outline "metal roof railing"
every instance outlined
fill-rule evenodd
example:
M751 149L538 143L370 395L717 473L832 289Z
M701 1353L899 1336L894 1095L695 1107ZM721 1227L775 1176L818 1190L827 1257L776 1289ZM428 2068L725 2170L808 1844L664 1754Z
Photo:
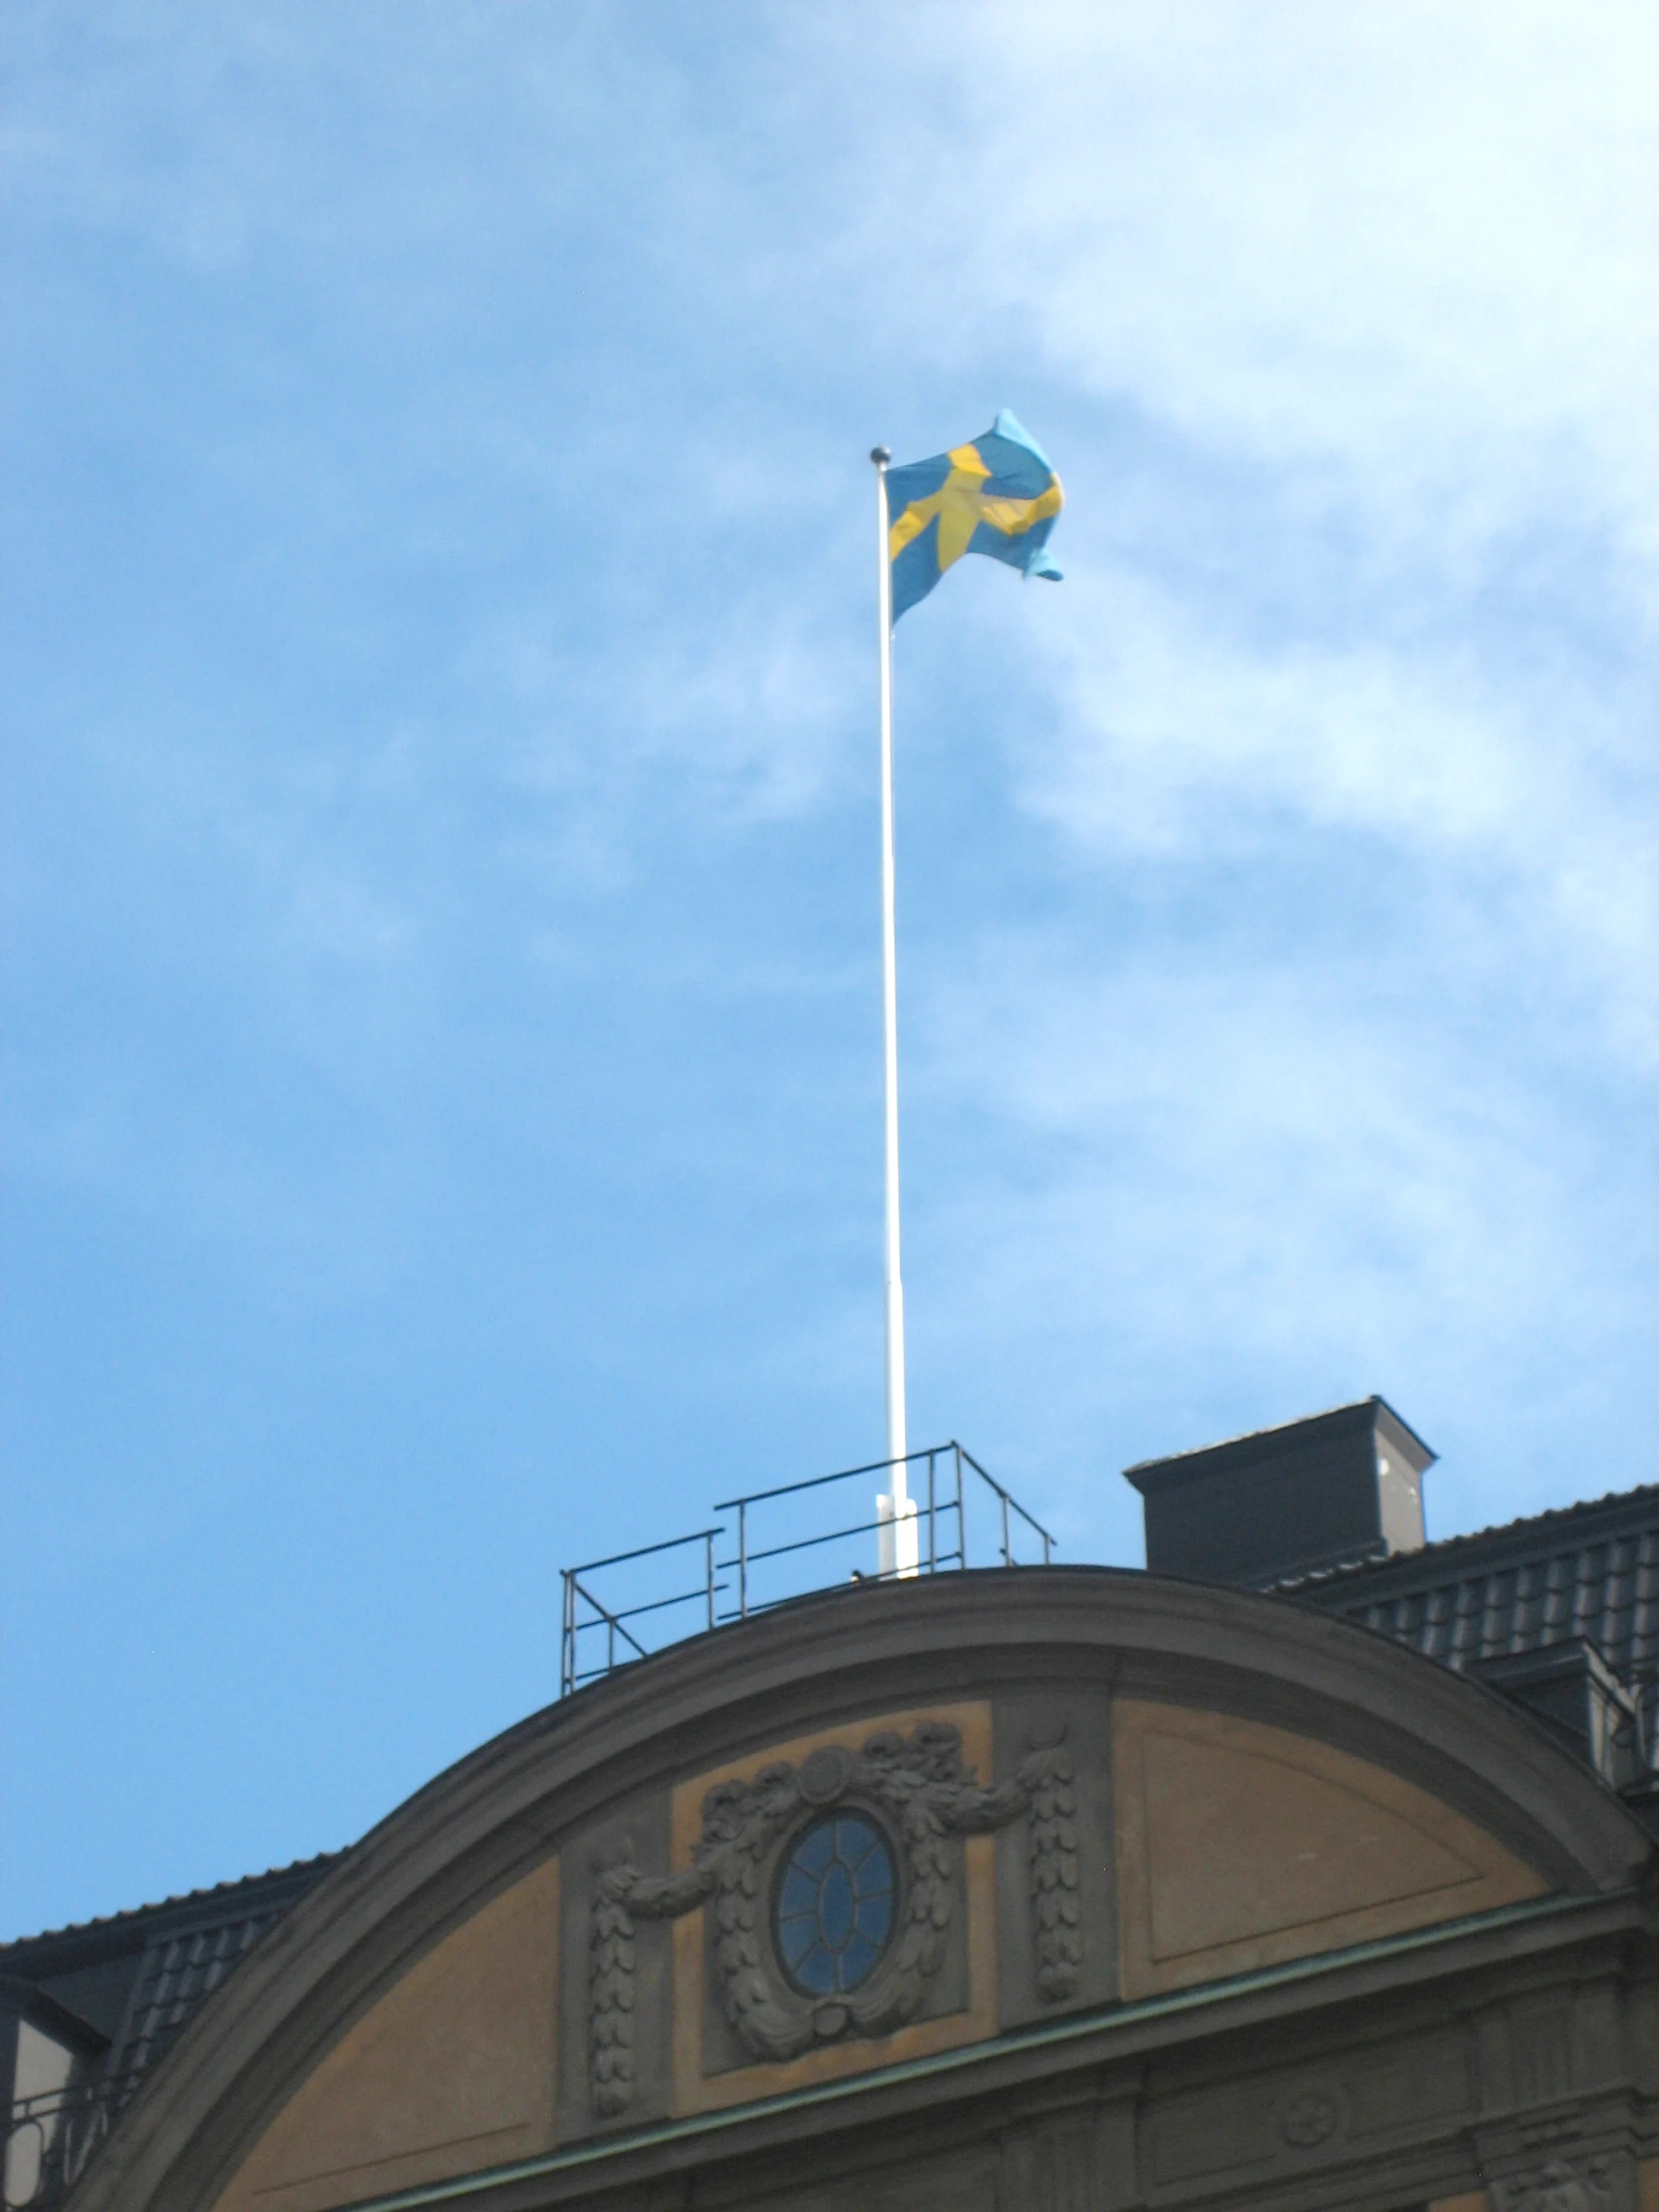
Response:
M971 1561L969 1497L988 1491L995 1534L987 1549L1003 1567L1038 1562L1019 1553L1041 1551L1041 1564L1049 1564L1056 1538L959 1443L951 1442L719 1501L713 1510L736 1519L562 1571L561 1696L659 1649L645 1623L677 1630L666 1643L765 1611L792 1598L851 1581L964 1569ZM896 1525L889 1511L821 1528L797 1504L838 1484L883 1474L900 1465L918 1475L913 1501L916 1565L866 1571L853 1557L852 1546L868 1559L867 1538L889 1536ZM688 1583L686 1554L701 1546L702 1579Z
M0 2132L0 2202L7 2212L54 2212L64 2201L139 2085L140 2075L132 2070L16 2098L11 2104Z

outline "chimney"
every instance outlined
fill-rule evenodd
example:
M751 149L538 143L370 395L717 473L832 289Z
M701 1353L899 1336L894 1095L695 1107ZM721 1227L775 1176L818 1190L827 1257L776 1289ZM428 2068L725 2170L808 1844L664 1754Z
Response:
M1198 1449L1134 1465L1123 1471L1142 1495L1148 1571L1263 1587L1290 1576L1421 1549L1425 1541L1420 1477L1436 1456L1379 1395L1361 1402Z

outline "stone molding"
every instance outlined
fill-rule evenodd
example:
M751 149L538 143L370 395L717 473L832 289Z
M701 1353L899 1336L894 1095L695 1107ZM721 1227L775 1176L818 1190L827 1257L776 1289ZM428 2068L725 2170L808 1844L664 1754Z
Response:
M1033 1751L1001 1787L982 1788L963 1762L960 1733L949 1723L927 1720L903 1737L889 1730L871 1735L857 1753L827 1743L799 1763L774 1762L749 1781L724 1781L708 1793L693 1868L676 1876L654 1878L628 1863L605 1870L591 1911L589 2008L590 2102L595 2115L611 2119L627 2109L634 2095L633 1979L636 1919L674 1920L708 1905L715 1911L713 1956L722 2006L743 2048L756 2060L792 2060L819 2043L888 2034L914 2017L941 1962L955 1899L946 1839L993 1832L1029 1815L1028 1875L1037 1984L1047 2001L1062 2001L1076 1989L1084 1942L1079 1903L1072 1762L1063 1743ZM842 1998L809 2001L789 1990L773 1967L760 1930L763 1864L773 1848L805 1814L846 1804L884 1815L899 1846L904 1876L904 1926L868 1983Z
M1587 1898L1628 1892L1652 1861L1653 1842L1596 1781L1500 1698L1352 1624L1270 1597L1101 1568L998 1569L828 1593L691 1641L528 1718L432 1781L342 1857L190 2024L78 2188L75 2212L208 2212L255 2140L342 2034L415 1959L607 1806L730 1757L735 1744L785 1740L890 1699L896 1679L916 1706L1054 1681L1239 1711L1303 1730L1390 1766L1463 1810L1539 1868L1554 1889Z
M1532 2171L1494 2181L1489 2188L1491 2212L1626 2212L1612 2160L1604 2156L1574 2157L1552 2156Z

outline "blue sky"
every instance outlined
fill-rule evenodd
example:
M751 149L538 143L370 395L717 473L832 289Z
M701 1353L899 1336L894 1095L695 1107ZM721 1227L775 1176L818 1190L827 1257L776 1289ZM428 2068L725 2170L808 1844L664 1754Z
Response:
M13 3L3 18L4 595L6 1773L0 1934L105 1912L348 1842L443 1764L554 1693L559 1565L702 1522L710 1500L880 1450L880 1150L871 443L917 459L1017 411L1065 479L1058 589L968 561L897 632L899 937L912 1436L959 1435L1086 1559L1140 1560L1125 1464L1381 1389L1439 1451L1428 1511L1440 1535L1654 1476L1653 633L1659 31L1638 4L931 6Z

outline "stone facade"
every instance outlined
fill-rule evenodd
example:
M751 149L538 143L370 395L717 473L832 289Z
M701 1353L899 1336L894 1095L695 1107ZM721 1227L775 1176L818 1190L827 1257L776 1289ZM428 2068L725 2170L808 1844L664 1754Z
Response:
M290 1911L186 2032L72 2195L73 2212L380 2212L751 2207L757 2212L1659 2212L1659 1908L1653 1840L1595 1775L1493 1692L1346 1622L1265 1596L1109 1570L1050 1567L835 1591L690 1642L594 1686L484 1747L381 1824ZM873 1852L867 1938L855 1975L823 1953L814 1983L786 1955L784 1882L818 1833Z

